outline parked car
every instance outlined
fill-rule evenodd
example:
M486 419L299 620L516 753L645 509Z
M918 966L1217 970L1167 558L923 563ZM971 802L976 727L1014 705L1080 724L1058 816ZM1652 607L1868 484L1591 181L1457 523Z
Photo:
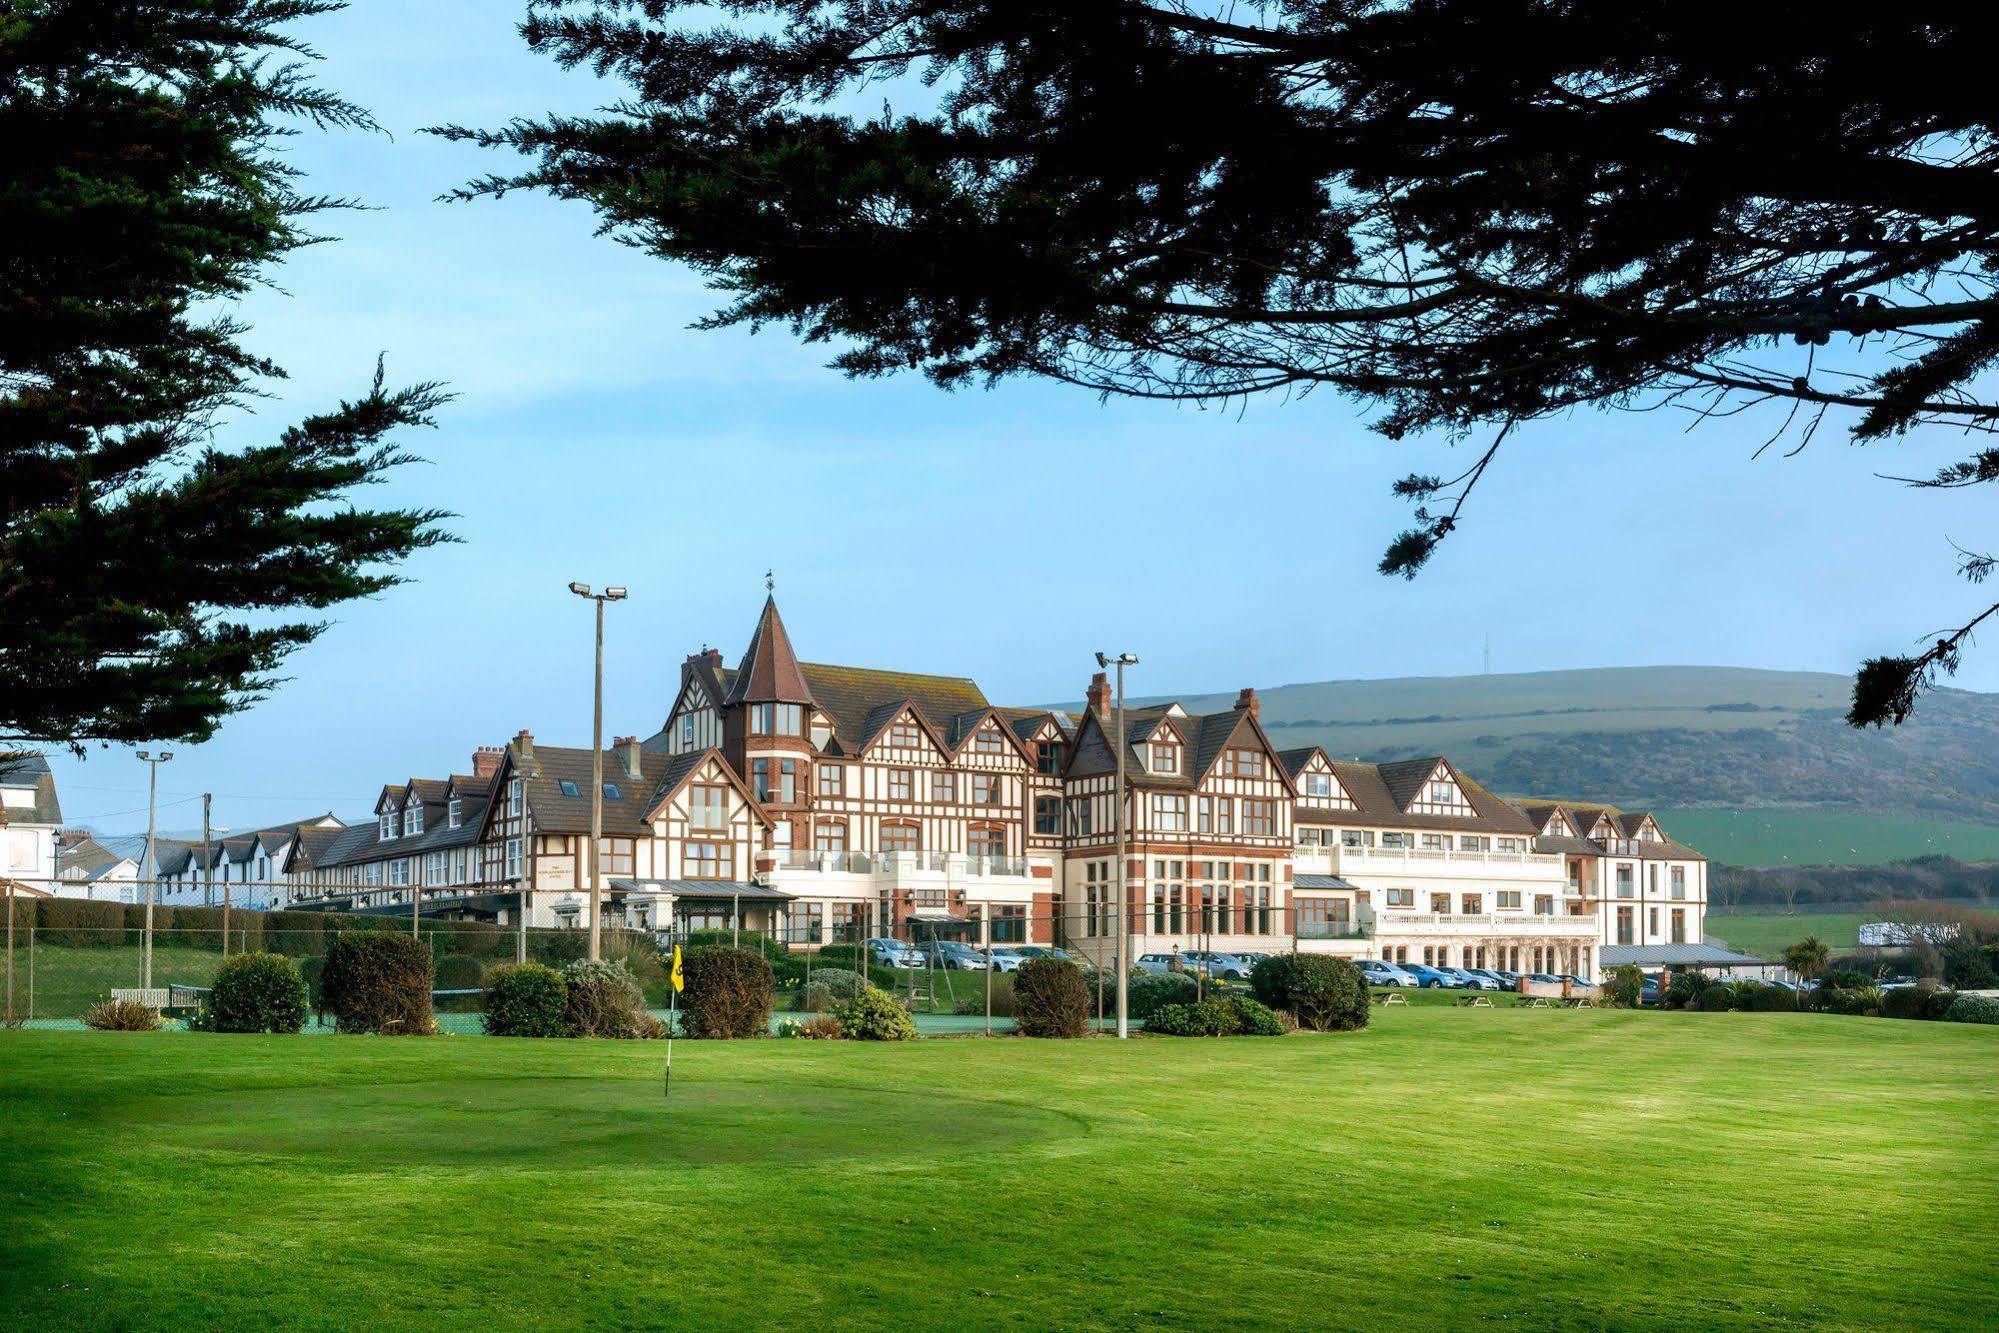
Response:
M1525 974L1503 969L1485 969L1501 981L1507 990L1515 990Z
M1180 965L1179 954L1159 952L1143 954L1133 964L1134 970L1160 975L1184 970Z
M1089 961L1082 956L1071 951L1048 946L1032 945L1011 946L1011 951L1024 959L1039 957L1051 957L1064 959L1086 968L1090 966Z
M1016 972L1027 959L1013 948L996 946L985 951L986 956L992 969L1004 973Z
M941 941L935 952L941 966L956 970L983 971L990 969L991 963L985 952L974 946L958 941Z
M1558 985L1565 979L1561 976L1545 973L1530 973L1529 980L1538 983Z
M1490 989L1505 991L1511 991L1517 989L1517 983L1509 980L1497 971L1483 968L1473 968L1464 970L1491 983Z
M1432 966L1413 963L1403 963L1397 965L1415 978L1420 988L1447 988L1453 984L1444 974Z
M1356 961L1365 981L1372 986L1404 988L1416 988L1420 986L1420 980L1399 965L1380 960L1363 959Z
M1504 987L1496 980L1482 976L1471 970L1447 966L1440 966L1435 969L1445 976L1449 984L1455 988L1482 990L1500 990Z
M924 954L906 943L892 938L882 937L867 940L867 947L876 966L888 968L922 968L925 964Z
M1253 963L1235 955L1210 951L1187 951L1182 954L1183 964L1189 971L1198 971L1208 976L1227 979L1248 980Z

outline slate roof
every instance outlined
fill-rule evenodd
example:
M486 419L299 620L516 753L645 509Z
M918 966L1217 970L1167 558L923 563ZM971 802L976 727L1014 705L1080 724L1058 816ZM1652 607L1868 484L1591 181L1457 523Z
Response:
M779 701L806 704L815 702L814 694L803 675L772 595L767 600L753 635L731 683L724 703L731 704Z
M0 787L31 788L35 794L32 807L9 807L0 802L0 823L41 824L59 825L62 821L60 806L53 776L45 757L39 754L25 754L0 762Z
M1650 813L1644 811L1628 812L1613 806L1581 802L1528 801L1519 805L1538 829L1544 826L1555 811L1560 810L1573 828L1584 835L1597 822L1599 815L1608 815L1623 837L1631 840L1630 848L1611 852L1604 846L1586 838L1537 838L1537 849L1601 856L1611 855L1642 860L1706 860L1703 854L1664 835L1662 827L1660 841L1639 840L1635 835Z
M1294 879L1294 886L1299 889L1314 890L1331 890L1352 891L1356 890L1356 886L1338 876L1319 874L1297 874Z
M538 833L588 833L590 826L592 753L586 749L534 744L530 758L512 750L516 771L523 775L523 794ZM604 752L603 782L618 793L605 796L602 805L602 829L604 836L640 836L650 831L645 820L662 777L673 762L686 756L669 756L657 751L640 751L640 776L630 776L614 749ZM573 784L576 796L565 795L560 785L565 780ZM474 822L468 813L466 823Z
M94 838L87 837L60 849L59 874L62 878L70 878L73 871L82 871L80 878L87 882L100 879L126 861L125 857L97 842Z
M1536 833L1536 825L1522 813L1455 768L1458 785L1475 812L1469 816L1410 813L1404 807L1420 793L1422 782L1440 760L1431 757L1382 765L1353 761L1332 761L1333 770L1355 803L1355 809L1316 808L1310 822L1352 825L1386 825L1409 828L1530 835Z
M1601 950L1601 963L1604 968L1629 965L1642 966L1711 966L1715 967L1768 965L1766 960L1738 953L1713 945L1684 943L1637 946L1604 945Z
M294 826L301 857L299 865L321 868L386 860L467 845L477 841L486 805L482 802L461 807L461 824L453 829L445 820L426 821L422 832L385 841L379 839L379 824L371 821L333 829Z

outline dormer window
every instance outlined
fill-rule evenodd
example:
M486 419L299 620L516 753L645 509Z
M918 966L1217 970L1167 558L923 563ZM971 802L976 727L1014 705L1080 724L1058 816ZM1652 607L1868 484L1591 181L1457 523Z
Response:
M404 832L406 836L418 834L423 831L423 808L420 802L411 804L404 812Z
M922 743L920 730L913 720L906 717L899 720L889 729L887 742L890 746L902 748L918 748Z
M685 746L691 746L693 742L695 721L694 716L690 713L683 716L681 720L681 743Z
M462 803L461 798L453 797L447 802L447 827L456 828L460 826L462 813L461 809Z
M997 731L987 726L976 733L973 742L973 749L976 754L995 755L1004 753L1005 748L1003 740Z
M1035 748L1036 764L1036 771L1043 775L1058 775L1061 769L1062 757L1062 746L1059 740L1045 739L1036 742Z
M379 829L378 840L384 842L393 840L396 835L396 818L393 812L383 812L379 818Z
M1173 743L1154 742L1150 745L1149 766L1153 772L1163 774L1177 774L1180 770L1180 746Z
M522 790L520 778L512 778L508 785L508 804L507 809L510 817L519 817L522 812Z
M1332 776L1324 773L1305 773L1303 777L1303 789L1306 796L1316 798L1330 798L1332 794Z
M1264 775L1264 754L1258 749L1230 749L1224 752L1222 771L1224 776L1259 778Z
M1432 804L1451 804L1455 802L1456 794L1453 784L1447 781L1434 781L1430 784L1429 799Z

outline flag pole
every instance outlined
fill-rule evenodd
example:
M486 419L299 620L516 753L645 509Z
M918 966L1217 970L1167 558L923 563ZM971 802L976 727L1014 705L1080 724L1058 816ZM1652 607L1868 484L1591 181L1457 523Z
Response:
M674 1037L677 1024L677 997L683 985L681 946L676 942L673 947L669 977L669 1020L666 1041L665 1075L663 1085L663 1097L670 1097L671 1069Z

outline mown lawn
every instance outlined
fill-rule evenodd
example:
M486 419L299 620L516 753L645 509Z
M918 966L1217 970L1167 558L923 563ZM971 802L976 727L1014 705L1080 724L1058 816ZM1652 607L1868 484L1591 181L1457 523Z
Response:
M1990 1205L1999 1176L1999 1029L1820 1016L1483 1010L1379 1009L1365 1034L1269 1040L931 1040L898 1047L778 1042L677 1045L674 1095L662 1100L658 1044L50 1033L0 1033L0 1327L523 1326L1062 1326L1966 1327L1993 1319L1999 1248Z

